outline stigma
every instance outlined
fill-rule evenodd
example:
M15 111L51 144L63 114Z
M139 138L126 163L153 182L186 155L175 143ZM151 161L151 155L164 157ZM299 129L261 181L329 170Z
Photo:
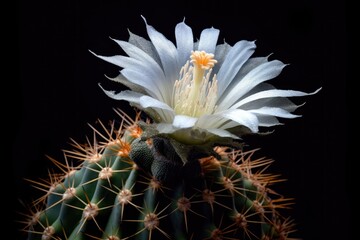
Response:
M214 58L214 54L208 53L204 51L192 51L190 57L191 60L184 65L181 70L179 79L175 81L173 92L173 106L176 114L181 115L185 115L193 117L199 117L206 114L212 114L216 108L217 94L217 80L215 75L210 79L212 69L217 62Z

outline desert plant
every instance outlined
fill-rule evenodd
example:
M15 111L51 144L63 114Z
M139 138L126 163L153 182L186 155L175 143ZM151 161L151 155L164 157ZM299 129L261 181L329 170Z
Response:
M91 126L95 136L82 144L72 139L72 149L64 151L64 162L50 158L60 171L49 175L47 181L29 180L34 187L46 193L32 204L23 229L28 233L28 239L148 239L291 239L295 224L292 218L283 213L293 202L291 198L287 198L273 190L272 184L282 181L278 174L266 173L273 160L259 155L257 149L252 149L242 139L247 134L267 134L258 130L280 124L277 118L293 118L298 116L291 113L298 107L287 97L298 97L316 93L307 93L290 90L279 90L264 82L277 76L286 65L277 60L269 61L268 57L251 57L255 49L255 43L251 41L240 41L233 46L226 43L216 45L219 31L212 27L201 32L199 40L194 42L191 28L181 21L175 28L177 47L145 21L150 41L131 33L128 41L115 40L128 56L95 56L122 67L121 73L113 79L131 89L117 93L103 89L106 94L115 99L128 101L137 109L134 118L120 109L114 109L121 121L114 121L108 126L99 121L100 127Z

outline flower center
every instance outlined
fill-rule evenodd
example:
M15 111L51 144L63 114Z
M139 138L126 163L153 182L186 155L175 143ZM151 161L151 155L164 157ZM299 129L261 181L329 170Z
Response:
M181 68L179 81L176 79L173 90L173 101L176 114L197 117L207 114L213 113L216 107L217 95L217 82L216 75L214 75L211 81L210 78L213 66L218 62L214 59L214 55L203 51L192 51L190 58L190 63L189 61ZM194 66L189 66L191 62Z

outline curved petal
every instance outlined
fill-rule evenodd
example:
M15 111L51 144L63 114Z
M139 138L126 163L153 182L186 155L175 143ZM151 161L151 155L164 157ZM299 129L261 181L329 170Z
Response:
M202 127L207 129L218 128L224 129L222 125L228 120L229 120L233 121L237 123L236 125L242 125L248 128L253 132L257 132L258 130L258 120L255 114L245 111L241 109L233 109L224 111L211 115L201 116L198 121L196 125L199 127Z
M187 115L176 115L174 118L173 122L173 126L175 126L177 128L189 128L193 127L198 119L193 117L185 116Z
M239 139L240 139L239 137L233 134L226 130L222 129L205 129L209 132L220 137L228 138Z
M274 117L275 116L263 115L257 115L259 122L259 126L262 127L269 127L277 125L283 125L283 124L279 122L278 118Z
M249 58L248 61L246 61L240 69L234 79L241 80L245 76L252 70L262 64L268 62L268 57L252 57L254 58ZM218 102L221 102L224 97L238 84L238 81L233 80L224 91L219 97ZM261 83L255 87L246 94L244 96L248 95L251 91L258 92L253 90L259 86L260 85L265 83Z
M225 90L229 85L239 71L239 70L243 65L255 51L256 46L254 42L247 41L243 40L245 41L240 41L235 44L231 49L227 55L217 75L218 83L218 95L221 96Z
M160 100L164 99L163 93L164 94L160 86L156 84L152 84L152 77L155 77L150 73L149 73L143 69L131 69L127 68L122 70L121 69L121 74L125 77L131 82L144 87L145 91L151 96L156 98Z
M200 51L204 51L208 53L215 53L215 50L218 39L219 33L220 32L219 30L212 27L213 28L208 28L203 30L201 33L199 41L198 50Z
M139 104L144 108L156 108L164 110L166 110L172 113L174 112L172 108L170 107L165 103L151 97L144 95L145 96L141 96L139 100Z
M104 91L106 95L113 99L118 100L124 100L133 103L139 104L140 98L141 97L145 95L132 91L128 90L122 91L118 93L115 93L115 91L107 90L105 90L99 83L100 88Z
M282 61L275 60L267 62L260 65L249 72L244 78L240 79L235 78L234 81L238 82L227 94L219 103L218 108L219 111L227 109L232 105L239 99L257 85L263 82L273 78L279 75L282 70L286 65L281 62Z
M157 77L161 78L161 74L160 76L151 69L151 65L145 64L138 60L134 58L122 56L121 55L109 56L111 57L98 55L91 51L89 51L97 57L103 60L124 68L121 72L130 82L134 83L143 87L148 93L157 98L163 100L164 96L163 97L164 91L161 89L162 85L152 83L154 80L156 83Z
M162 66L161 63L159 56L153 44L148 40L129 31L129 38L128 42L141 49L145 52L151 57L161 66Z
M271 107L264 107L247 111L256 115L267 115L284 118L294 118L299 117L302 115L298 115L292 114L289 112L281 108Z
M139 105L144 109L148 109L150 108L152 109L159 114L159 115L164 122L172 122L175 115L174 110L165 103L151 97L145 95L145 96L140 97L139 101Z
M191 51L192 51L194 46L193 37L193 33L191 28L184 23L186 22L182 22L178 24L177 24L175 28L175 32L176 42L178 54L178 62L180 66L182 66L190 59Z
M307 93L300 91L290 90L286 90L272 89L270 90L262 91L251 95L241 100L232 106L231 105L231 109L238 108L245 104L249 103L256 100L266 98L285 97L297 97L315 94L315 93L319 91L319 89L316 91L312 93Z
M223 44L220 44L216 46L214 57L217 61L217 62L213 68L213 72L216 73L217 73L225 60L227 55L231 49L233 47L228 44L229 43L224 42Z
M143 86L141 86L137 84L131 82L125 77L120 73L119 75L113 78L106 75L104 76L107 78L112 81L119 83L127 87L132 90L132 91L137 92L144 94L148 94L147 93Z
M121 56L123 55L105 56L99 55L90 50L89 51L90 53L103 60L118 66L122 68L127 68L136 67L138 64L139 66L140 61L137 60L129 57Z
M155 73L161 82L165 82L165 78L164 73L160 65L156 62L154 58L153 58L144 51L136 46L127 42L114 39L111 39L114 41L120 46L129 57L133 58L145 63L147 67Z
M167 39L164 35L157 31L150 25L148 25L144 17L146 25L147 32L151 41L155 47L160 58L167 81L163 86L166 102L171 102L171 96L172 90L174 83L177 79L181 68L178 63L178 59L177 50L172 42Z

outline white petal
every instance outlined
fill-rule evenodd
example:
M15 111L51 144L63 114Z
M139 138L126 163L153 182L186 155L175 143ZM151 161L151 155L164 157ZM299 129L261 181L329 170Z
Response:
M143 108L158 108L164 110L166 110L170 112L174 112L172 111L174 110L165 103L151 97L145 95L141 97L140 96L139 103Z
M237 139L239 139L239 137L233 134L226 130L222 129L205 129L209 132L215 135L222 137Z
M268 62L268 57L252 57L254 58L249 58L248 60L242 67L238 73L236 77L237 79L241 79L252 70L261 65L267 62Z
M300 115L296 115L292 114L285 110L280 108L272 107L264 107L247 111L257 115L267 115L284 118L293 118L300 117Z
M164 91L166 95L166 102L171 102L171 97L170 97L174 83L177 79L180 71L181 66L179 66L178 61L177 50L172 42L167 39L164 35L157 31L151 26L146 23L145 19L144 19L149 37L154 45L160 58L167 81L163 86Z
M132 33L129 31L130 36L129 37L129 43L141 49L145 52L151 57L161 66L161 62L159 57L153 44L148 40L142 37Z
M105 56L98 55L91 51L89 51L96 56L106 61L114 64L123 68L125 68L121 72L130 82L134 83L143 87L150 94L155 97L159 99L164 100L164 95L163 97L164 91L160 88L163 86L155 81L159 78L160 79L163 77L152 71L151 66L140 61L134 58L127 57L119 55L109 57ZM166 82L165 80L162 82Z
M199 41L198 50L200 51L204 51L208 53L215 53L215 48L218 40L219 32L220 32L219 30L212 27L213 28L204 29L201 33Z
M127 87L132 90L132 91L137 92L144 94L147 94L143 86L141 86L137 84L131 82L120 73L119 75L114 78L110 77L106 75L104 76L107 78L112 81L119 83Z
M193 117L191 117L184 115L176 115L173 121L173 126L177 128L189 128L193 127L198 119Z
M243 65L255 51L256 46L254 42L244 41L239 41L233 46L227 55L225 60L222 65L217 75L218 83L218 95L222 95L225 90L229 85L239 71L239 70Z
M253 132L257 132L258 130L258 121L256 115L252 113L239 109L231 109L233 110L228 110L214 114L211 115L201 116L196 124L197 127L209 129L216 128L225 129L223 125L230 120L235 122L234 126L242 125L247 127Z
M275 60L268 62L264 63L254 69L247 74L244 78L240 79L235 78L234 81L238 83L233 87L221 101L218 106L219 111L227 109L237 101L244 95L257 85L263 82L273 78L279 75L282 70L286 65L281 62L282 61Z
M99 83L100 88L105 92L107 96L116 100L124 100L133 103L139 104L140 97L144 95L137 92L135 92L128 90L122 91L118 93L115 93L115 91L105 90Z
M264 127L269 127L277 125L282 125L276 117L267 115L257 115L259 122L259 126Z
M316 93L317 91L313 93L307 93L299 91L290 90L286 90L272 89L273 90L268 90L259 92L251 95L241 100L232 106L230 107L232 108L230 109L242 107L241 106L250 102L255 101L259 99L267 98L282 97L297 97L309 95Z
M138 85L143 86L146 91L149 95L158 99L164 101L163 90L162 92L161 85L159 85L151 82L154 76L150 72L150 74L146 71L145 70L141 71L143 69L123 69L120 73L130 81Z
M123 49L125 53L127 53L129 57L136 59L142 62L146 65L149 70L153 71L159 80L160 81L164 82L165 77L163 71L161 67L152 57L142 50L136 46L127 42L114 39L111 40L113 40Z
M258 120L255 114L239 109L236 109L232 110L228 110L221 113L218 113L221 117L229 119L238 123L241 125L248 127L252 132L258 132Z
M229 44L225 43L224 44L220 44L216 46L215 54L214 59L218 60L217 61L217 62L213 68L213 73L217 73L222 65L224 61L226 58L226 56L229 52L232 47Z
M193 39L193 34L192 29L183 22L182 22L178 24L177 25L175 29L176 45L177 45L178 57L179 65L182 66L190 59L191 51L192 51L194 46Z
M133 67L140 64L140 61L139 61L135 59L120 55L110 56L104 56L96 54L90 50L89 50L92 54L101 59L108 62L118 66L122 68L128 68Z
M172 108L167 105L167 104L156 99L152 98L148 96L142 96L139 101L140 106L144 109L152 108L155 112L157 112L161 118L162 121L165 122L169 122L173 121L175 114Z

